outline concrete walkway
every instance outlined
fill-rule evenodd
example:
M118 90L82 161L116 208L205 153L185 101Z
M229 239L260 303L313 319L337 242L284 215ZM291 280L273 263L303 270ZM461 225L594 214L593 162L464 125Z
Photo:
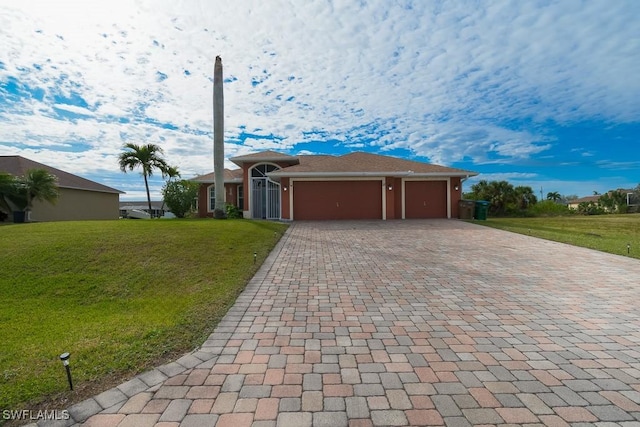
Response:
M72 419L59 425L110 426L208 426L257 427L450 425L640 426L640 261L496 230L454 220L409 221L305 222L294 223L240 298L200 350L70 408Z

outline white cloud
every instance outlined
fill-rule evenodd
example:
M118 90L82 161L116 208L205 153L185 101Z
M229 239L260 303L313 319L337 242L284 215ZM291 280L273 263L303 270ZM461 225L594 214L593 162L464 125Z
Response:
M42 99L25 98L20 102L0 102L0 141L14 143L0 147L2 153L15 152L15 142L29 145L23 152L78 172L99 171L119 174L115 157L124 142L154 142L164 146L168 160L187 172L201 173L211 170L212 74L214 55L222 55L225 75L225 137L235 143L240 132L277 137L271 140L249 138L243 147L227 144L228 157L256 149L305 149L303 143L318 139L309 133L321 129L324 139L342 141L350 147L363 147L371 142L381 151L402 147L442 165L468 158L476 163L505 162L528 159L552 148L556 142L540 125L550 120L565 125L591 119L628 123L636 121L640 110L640 80L629 78L640 66L640 39L636 31L638 4L632 1L602 2L404 2L244 1L240 2L170 1L38 1L20 2L0 1L0 49L3 53L0 81L13 77L28 90L41 90ZM82 115L73 121L58 118L54 107ZM77 145L78 153L55 152L55 146ZM72 105L74 98L83 98L89 106ZM521 120L530 124L523 127L512 124Z
M54 108L61 110L65 110L65 111L79 115L91 116L95 116L93 112L85 108L73 105L65 104L54 104L53 107Z

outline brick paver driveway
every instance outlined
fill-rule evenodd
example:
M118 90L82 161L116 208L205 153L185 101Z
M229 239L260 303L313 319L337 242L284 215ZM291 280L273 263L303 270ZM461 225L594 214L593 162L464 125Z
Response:
M272 255L202 349L71 408L72 417L89 425L162 426L350 426L522 424L555 425L640 425L640 261L495 230L453 220L414 221L294 223Z

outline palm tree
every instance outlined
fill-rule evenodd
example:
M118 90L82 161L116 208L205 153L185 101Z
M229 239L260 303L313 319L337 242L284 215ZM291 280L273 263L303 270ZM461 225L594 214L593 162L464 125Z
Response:
M37 168L28 170L23 177L18 177L15 181L15 192L9 196L9 200L20 210L27 212L32 210L34 200L45 201L55 204L59 196L59 189L57 183L57 177L45 169Z
M562 197L559 192L548 192L546 198L548 199L546 200L551 200L555 202L559 201Z
M164 175L168 177L169 181L173 178L181 177L181 175L177 166L169 166L164 170Z
M162 157L163 152L162 148L154 144L139 145L132 143L127 143L123 145L124 152L119 155L119 165L122 172L130 171L139 166L142 168L142 174L144 178L145 185L148 203L149 212L152 212L151 202L148 181L148 177L152 176L154 169L158 169L164 177L169 167L166 162Z
M27 203L26 209L31 209L33 205L33 200L45 201L54 204L59 196L59 189L57 183L57 177L44 169L30 169L23 178L19 181L25 188Z
M502 181L492 181L488 183L488 190L490 198L491 199L487 200L491 202L490 209L494 211L492 213L501 215L505 213L507 205L514 200L514 190L512 185L506 181Z
M518 208L522 210L527 209L531 205L537 204L537 198L533 190L530 186L516 186L514 189L514 196L515 202Z

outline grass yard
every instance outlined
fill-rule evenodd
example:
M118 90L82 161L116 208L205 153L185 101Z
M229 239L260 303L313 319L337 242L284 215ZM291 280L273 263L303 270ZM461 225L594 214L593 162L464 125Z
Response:
M6 225L0 227L0 343L0 409L23 409L71 403L118 384L121 380L196 348L205 340L285 231L286 225L273 222L241 220L157 220L149 221L120 220L114 221L61 222ZM58 357L65 351L70 352L75 391L69 393L64 369ZM258 259L254 265L254 251Z
M629 256L640 259L640 214L627 214L625 215L607 215L519 218L490 218L485 221L472 221L475 223L518 233L589 248L620 255ZM627 247L628 243L631 247L627 255Z

